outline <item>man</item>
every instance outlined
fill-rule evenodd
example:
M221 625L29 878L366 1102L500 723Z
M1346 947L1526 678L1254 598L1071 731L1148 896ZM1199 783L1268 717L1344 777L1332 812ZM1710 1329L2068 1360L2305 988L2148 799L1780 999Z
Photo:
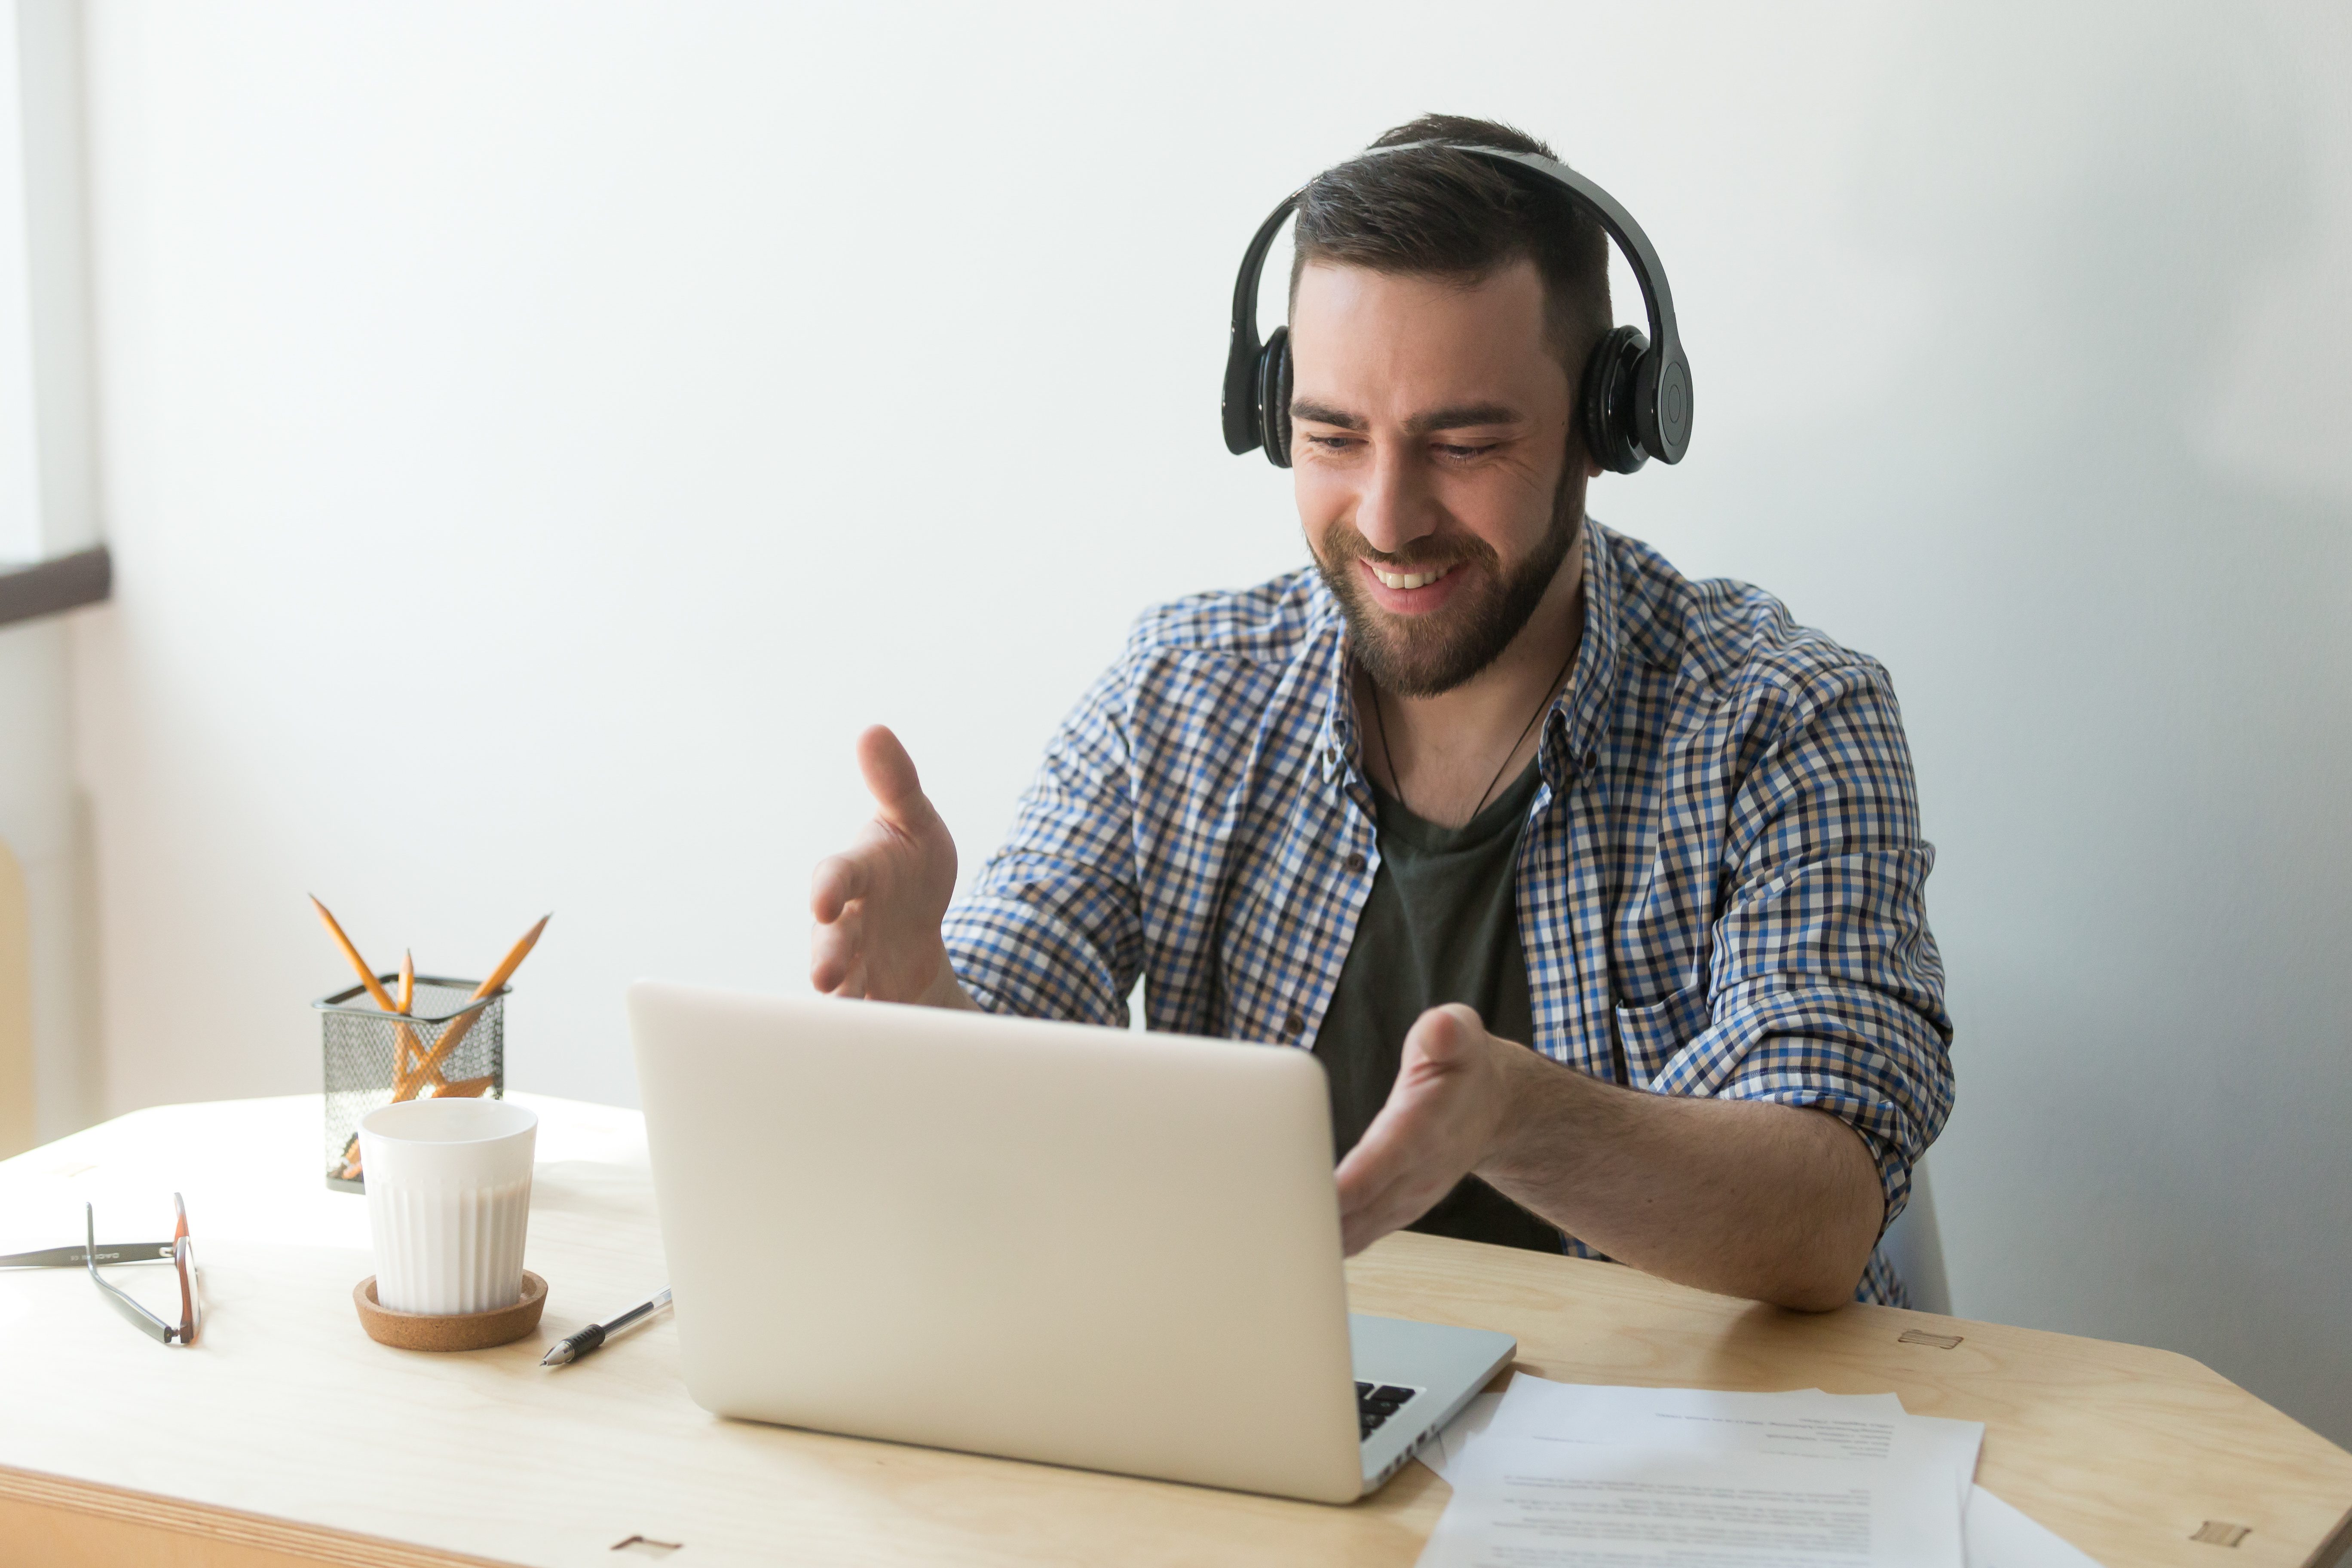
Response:
M1887 676L1741 584L1686 581L1653 552L1585 518L1586 482L1600 472L1578 434L1578 373L1610 324L1603 236L1574 205L1480 159L1438 145L1358 160L1319 175L1300 198L1290 309L1296 496L1314 565L1252 590L1197 595L1152 611L1056 735L1005 844L952 910L955 848L894 736L868 730L857 754L880 811L852 848L816 868L812 981L822 992L1118 1024L1140 973L1154 1028L1312 1047L1329 1073L1345 1247L1352 1253L1399 1226L1617 1259L1696 1287L1811 1310L1902 1296L1875 1244L1951 1104L1941 967L1922 908L1932 850L1919 839L1910 762ZM1499 124L1427 116L1379 142L1549 151Z

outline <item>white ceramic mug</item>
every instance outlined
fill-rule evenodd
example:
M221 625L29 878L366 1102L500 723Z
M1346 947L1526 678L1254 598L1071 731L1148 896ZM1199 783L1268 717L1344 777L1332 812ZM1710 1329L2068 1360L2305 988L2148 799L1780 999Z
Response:
M479 1312L513 1305L520 1299L538 1116L530 1109L501 1100L450 1098L411 1100L382 1107L363 1116L358 1127L374 1257L377 1302L392 1311L437 1315Z

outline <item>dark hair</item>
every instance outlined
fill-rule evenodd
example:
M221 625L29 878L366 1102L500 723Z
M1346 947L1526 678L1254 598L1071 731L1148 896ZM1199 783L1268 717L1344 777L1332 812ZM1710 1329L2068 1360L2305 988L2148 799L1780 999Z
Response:
M1429 114L1388 131L1371 144L1375 148L1429 141L1451 144L1345 163L1318 175L1304 188L1297 209L1291 295L1307 263L1316 261L1361 267L1384 273L1443 277L1474 283L1522 258L1532 260L1545 286L1548 336L1575 386L1591 351L1612 327L1605 236L1598 222L1551 183L1513 173L1451 147L1485 146L1555 157L1547 144L1506 124L1461 116Z

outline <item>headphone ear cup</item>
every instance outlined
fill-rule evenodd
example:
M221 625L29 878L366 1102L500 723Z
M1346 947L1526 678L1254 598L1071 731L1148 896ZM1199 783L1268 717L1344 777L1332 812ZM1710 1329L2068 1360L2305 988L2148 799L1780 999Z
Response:
M1671 464L1680 460L1687 447L1691 418L1691 390L1687 363L1677 355L1670 359L1654 353L1643 353L1634 375L1632 406L1638 443L1646 453Z
M1286 326L1276 327L1259 355L1256 382L1256 416L1265 453L1274 467L1290 468L1292 426L1289 411L1292 394L1292 374Z
M1636 373L1649 344L1641 330L1629 325L1616 327L1601 340L1588 360L1580 392L1580 425L1587 451L1607 472L1632 473L1643 466L1649 455L1638 438L1633 413Z

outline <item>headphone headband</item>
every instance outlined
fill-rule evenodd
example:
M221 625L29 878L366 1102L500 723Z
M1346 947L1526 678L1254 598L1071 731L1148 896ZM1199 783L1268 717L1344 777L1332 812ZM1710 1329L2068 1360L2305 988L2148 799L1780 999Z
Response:
M1690 373L1678 336L1670 288L1654 247L1632 215L1602 188L1555 159L1502 149L1426 141L1374 148L1349 161L1439 147L1526 170L1559 188L1600 223L1629 262L1643 294L1650 333L1646 341L1630 328L1615 329L1597 350L1580 385L1588 438L1596 458L1615 471L1631 471L1652 455L1672 465L1687 450L1692 412ZM1288 332L1282 327L1264 344L1255 331L1258 292L1264 264L1276 233L1304 198L1304 186L1286 196L1253 236L1237 277L1221 411L1225 444L1236 456L1263 446L1276 466L1288 467Z

